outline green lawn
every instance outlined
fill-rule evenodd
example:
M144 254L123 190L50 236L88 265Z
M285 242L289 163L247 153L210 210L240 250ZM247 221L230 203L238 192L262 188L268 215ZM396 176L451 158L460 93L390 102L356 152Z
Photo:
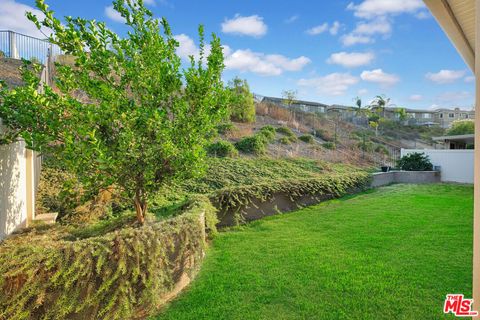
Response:
M463 293L469 298L471 294L472 232L472 216L473 188L469 186L449 185L395 185L354 196L331 201L291 213L268 218L220 234L213 242L198 276L191 286L154 319L370 319L438 319L443 317L442 311L444 298L447 293Z

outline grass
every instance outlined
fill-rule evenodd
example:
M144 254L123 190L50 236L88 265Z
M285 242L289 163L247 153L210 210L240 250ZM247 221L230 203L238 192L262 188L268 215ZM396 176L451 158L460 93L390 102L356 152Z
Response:
M396 185L328 202L292 213L268 218L220 234L213 242L198 276L188 290L168 306L156 319L439 319L444 317L442 310L446 293L461 293L471 297L472 225L473 187L445 184L441 185Z

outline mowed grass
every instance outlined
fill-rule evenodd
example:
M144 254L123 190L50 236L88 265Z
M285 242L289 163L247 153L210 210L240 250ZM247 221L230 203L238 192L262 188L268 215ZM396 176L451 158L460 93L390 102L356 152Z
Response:
M213 242L199 274L190 287L153 319L437 319L445 318L442 309L446 293L463 293L467 297L471 296L473 188L469 186L444 185L396 185L328 202L291 213L267 218L220 234Z

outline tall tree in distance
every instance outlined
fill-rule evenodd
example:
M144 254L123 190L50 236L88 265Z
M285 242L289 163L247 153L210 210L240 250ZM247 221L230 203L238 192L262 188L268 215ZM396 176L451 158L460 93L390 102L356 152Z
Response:
M234 79L229 82L228 87L230 94L229 111L230 115L230 119L233 121L250 123L255 121L255 107L253 95L250 91L249 85L245 79L240 79L239 77L235 77Z
M374 99L372 104L372 108L378 112L379 110L381 113L383 118L385 118L386 114L386 108L390 106L390 101L391 99L386 97L385 95L377 95Z
M282 95L283 103L289 107L297 100L297 91L295 90L283 90L281 94Z
M37 6L43 15L42 19L29 12L28 17L39 29L43 26L53 31L49 40L73 58L74 65L56 65L55 88L44 86L43 92L36 92L40 82L37 66L23 68L23 86L13 89L0 84L0 116L7 128L2 141L9 142L24 139L29 148L55 157L82 182L83 187L94 193L113 185L122 195L130 200L136 211L138 222L144 223L150 195L173 180L196 176L203 172L204 147L218 122L225 117L227 96L221 77L225 65L220 41L214 34L210 43L210 54L206 56L203 26L199 28L200 42L200 57L197 62L192 56L189 64L184 70L176 50L179 44L175 39L166 19L157 20L143 4L143 0L115 0L113 7L124 19L129 31L124 39L106 27L105 23L79 18L65 17L64 22L58 20L43 0L37 0Z

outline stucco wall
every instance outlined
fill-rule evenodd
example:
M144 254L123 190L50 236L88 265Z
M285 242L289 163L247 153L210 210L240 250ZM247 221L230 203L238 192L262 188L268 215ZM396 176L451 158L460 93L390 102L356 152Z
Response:
M24 142L19 142L6 146L0 146L0 239L21 227L26 226L27 216L27 189L26 150L24 147Z
M441 176L441 181L448 182L469 183L473 183L474 171L474 150L432 150L410 149L401 149L401 155L403 156L407 154L415 152L424 153L429 156L430 160L434 166L440 166Z
M392 171L388 172L384 172L374 173L372 176L372 180L371 187L375 187L373 188L384 186L395 183L409 183L414 184L433 183L437 183L441 181L441 176L440 172L434 171Z

